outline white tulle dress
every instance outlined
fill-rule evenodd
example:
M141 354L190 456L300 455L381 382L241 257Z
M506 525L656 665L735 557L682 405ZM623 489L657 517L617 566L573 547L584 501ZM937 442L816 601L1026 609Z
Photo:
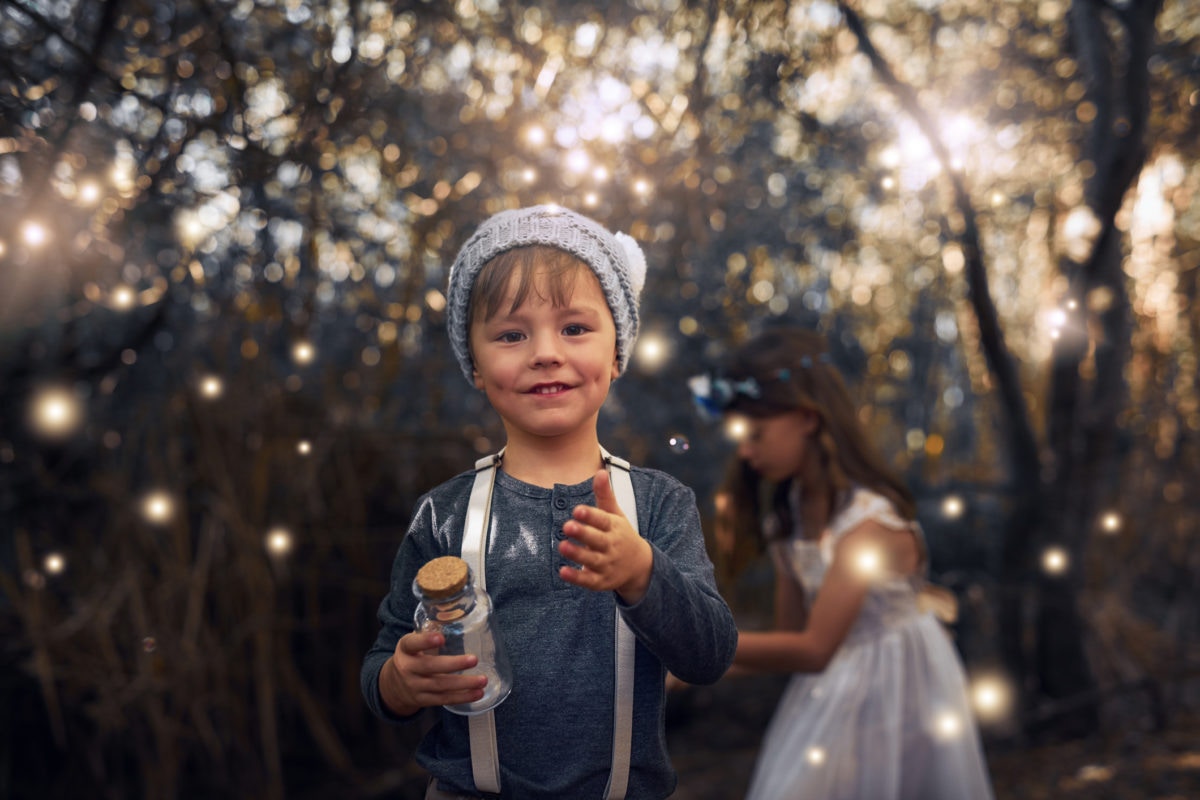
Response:
M932 614L918 609L919 578L897 576L882 580L869 591L860 614L834 658L823 673L796 674L790 681L766 732L747 796L750 800L991 800L993 793L976 726L968 701L963 665L947 633ZM890 528L910 528L921 537L920 527L901 518L887 499L873 492L858 488L846 508L837 514L818 542L795 537L775 548L776 568L793 571L803 584L810 609L839 539L864 520L873 519Z

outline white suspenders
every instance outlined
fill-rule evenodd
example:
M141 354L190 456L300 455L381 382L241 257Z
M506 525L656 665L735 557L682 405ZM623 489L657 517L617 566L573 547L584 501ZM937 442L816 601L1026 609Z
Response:
M635 647L635 638L617 608L614 612L615 638L615 676L612 763L604 800L622 800L627 789L631 752ZM478 586L486 588L485 562L487 525L490 515L491 494L496 471L503 455L502 451L480 459L475 464L476 473L467 511L461 554L470 566ZM498 794L500 790L500 773L493 711L489 711L468 717L473 776L476 790ZM627 461L610 455L602 448L601 453L609 473L618 503L634 529L638 530L635 499Z

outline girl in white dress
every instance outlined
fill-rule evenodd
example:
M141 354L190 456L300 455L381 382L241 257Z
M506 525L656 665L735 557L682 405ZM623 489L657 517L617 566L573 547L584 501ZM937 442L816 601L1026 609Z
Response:
M732 354L721 374L695 377L690 384L699 404L709 411L735 417L744 430L719 505L725 533L736 532L734 549L742 550L762 533L776 569L775 630L740 632L734 670L794 673L765 734L747 796L748 800L987 800L994 797L967 693L963 666L942 624L918 603L927 570L927 554L910 492L870 445L858 413L818 334L803 329L779 328L767 330Z

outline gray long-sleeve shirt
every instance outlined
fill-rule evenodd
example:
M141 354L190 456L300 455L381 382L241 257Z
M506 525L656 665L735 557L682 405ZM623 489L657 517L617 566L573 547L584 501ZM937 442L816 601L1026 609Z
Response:
M566 562L556 548L574 506L595 504L591 481L552 489L526 484L499 470L496 476L487 544L487 590L493 601L497 626L513 666L513 692L495 711L503 798L602 798L610 767L613 713L615 592L593 592L563 582L556 572ZM677 780L665 748L665 670L692 684L713 683L730 667L738 634L731 612L717 590L704 543L693 491L665 473L636 467L631 471L640 531L655 551L652 575L645 597L634 606L619 603L622 615L636 635L636 677L628 800L655 800L671 795ZM403 721L384 708L378 690L379 673L402 636L412 631L416 601L411 588L417 570L430 558L461 553L463 525L474 474L466 471L421 497L392 567L390 591L379 607L380 634L365 657L360 680L370 710L387 721ZM438 709L438 721L421 742L416 757L446 791L473 792L466 717Z

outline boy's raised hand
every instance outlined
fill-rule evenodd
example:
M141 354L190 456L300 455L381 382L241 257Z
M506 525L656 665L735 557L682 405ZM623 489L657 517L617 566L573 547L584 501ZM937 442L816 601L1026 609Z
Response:
M398 716L409 716L426 707L469 703L481 699L487 678L478 674L469 675L458 674L477 665L476 655L438 655L438 650L444 642L442 634L435 631L415 631L400 638L393 654L380 672L379 691L385 705Z
M653 552L650 546L633 528L619 506L607 470L601 469L594 476L593 485L597 506L577 506L573 511L572 518L563 524L563 531L566 537L559 545L559 552L565 558L578 564L580 568L565 566L560 569L560 577L567 582L593 591L616 591L625 603L633 604L642 599L648 586L653 565Z

